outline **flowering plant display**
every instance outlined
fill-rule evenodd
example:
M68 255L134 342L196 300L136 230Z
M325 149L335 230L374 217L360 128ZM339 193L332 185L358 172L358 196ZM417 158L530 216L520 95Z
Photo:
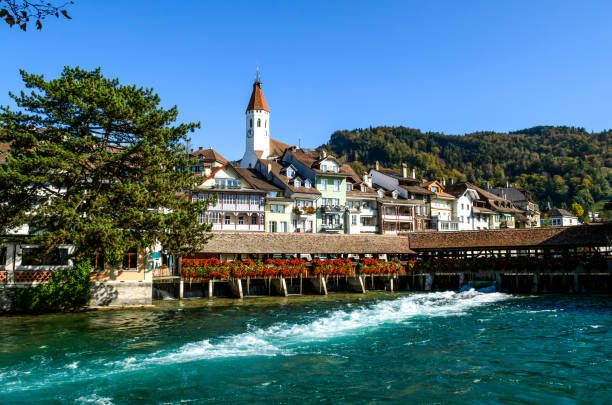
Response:
M210 259L183 259L182 273L184 278L195 279L209 279L216 278L227 279L231 277L235 278L254 277L295 277L301 275L307 276L307 262L302 259L268 259L265 263L261 262L256 262L249 259L241 261L230 261L222 262L215 258Z
M315 214L316 212L316 208L312 206L305 206L304 208L303 206L303 211L308 214Z
M182 275L186 278L199 278L208 279L219 278L224 279L228 278L230 274L230 270L227 266L223 266L223 262L222 262L216 258L212 258L208 259L182 259Z
M307 276L307 270L306 266L307 262L303 259L292 258L288 259L266 259L266 264L277 273L274 275L281 275L284 277L295 277L300 275Z
M359 272L363 274L390 274L395 273L400 270L401 266L400 262L396 260L392 261L383 261L376 259L361 259L359 266Z
M316 259L312 261L314 267L313 274L318 275L342 275L349 276L353 275L353 268L350 259L346 259L338 258L340 259L324 260L320 260Z
M418 260L409 262L408 269L414 272L431 272L435 273L440 272L444 273L480 271L515 271L522 272L557 271L562 270L573 271L580 263L585 270L598 269L602 269L602 261L600 257L594 256L587 259L581 260L576 257L548 256L539 257L523 256L515 256L513 257L475 257L463 259L457 258L438 258L426 260Z

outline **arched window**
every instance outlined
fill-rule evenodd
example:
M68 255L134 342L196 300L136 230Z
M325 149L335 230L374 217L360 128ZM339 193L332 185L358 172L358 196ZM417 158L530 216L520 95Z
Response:
M261 127L261 120L259 117L257 120L257 127Z
M265 128L267 128L267 120L265 120Z
M306 188L310 188L311 186L311 182L308 178L305 182L305 186Z
M294 186L297 187L301 187L301 181L299 179L295 179L294 182Z
M250 128L254 127L253 126L253 120L251 117L250 122Z

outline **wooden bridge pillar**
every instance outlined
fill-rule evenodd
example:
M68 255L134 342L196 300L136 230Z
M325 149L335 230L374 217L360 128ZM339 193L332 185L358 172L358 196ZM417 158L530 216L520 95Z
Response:
M533 293L537 293L539 290L539 275L538 273L534 273L533 276L532 287L531 292Z
M502 290L502 276L503 276L502 272L497 272L495 273L496 279L495 283L496 289L497 293L498 292Z
M579 279L579 275L576 271L573 275L573 292L575 293L579 293L580 291Z
M425 276L425 286L424 290L427 291L431 291L433 284L434 279L434 275L431 273L427 273Z

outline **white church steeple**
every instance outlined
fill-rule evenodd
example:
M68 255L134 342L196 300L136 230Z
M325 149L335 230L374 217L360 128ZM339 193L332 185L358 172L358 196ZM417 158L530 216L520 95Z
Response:
M270 153L270 113L261 86L260 76L258 69L249 103L247 107L245 115L246 121L246 147L244 155L241 161L241 167L254 168L258 158L267 159Z

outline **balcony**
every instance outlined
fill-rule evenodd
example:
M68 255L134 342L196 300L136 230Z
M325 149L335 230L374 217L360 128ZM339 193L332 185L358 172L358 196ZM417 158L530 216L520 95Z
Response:
M345 208L344 206L336 205L323 205L319 208L324 212L329 213L337 213L344 212Z
M212 230L215 231L233 231L256 232L263 232L265 229L264 224L257 225L239 224L224 224L214 223Z
M334 232L343 231L344 227L343 224L338 223L334 224L328 224L324 223L321 225L321 229L324 231L330 231Z
M222 204L220 202L214 206L209 206L208 209L210 211L215 210L213 211L236 212L259 212L264 211L264 207L257 204L231 204L233 203L226 204Z
M360 233L364 234L365 233L374 234L378 233L378 226L374 225L361 225L359 229Z
M297 206L299 207L294 207L292 211L295 215L300 216L306 216L316 214L316 208L312 207L301 207Z
M407 222L412 222L414 219L414 217L410 215L406 215L400 214L401 215L391 214L387 214L383 213L382 217L384 221Z

